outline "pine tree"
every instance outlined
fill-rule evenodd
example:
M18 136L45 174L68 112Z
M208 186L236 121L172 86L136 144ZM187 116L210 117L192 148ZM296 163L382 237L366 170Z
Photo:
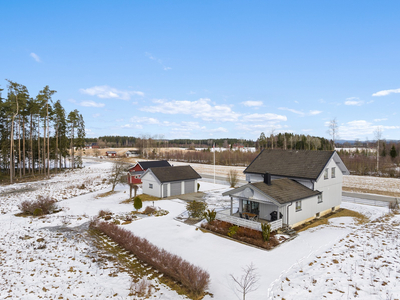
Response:
M393 158L395 158L397 156L397 152L395 146L396 145L392 145L390 152L390 156Z

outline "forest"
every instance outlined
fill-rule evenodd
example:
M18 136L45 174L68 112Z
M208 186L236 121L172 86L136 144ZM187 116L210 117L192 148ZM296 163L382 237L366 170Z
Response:
M82 115L75 109L67 114L60 101L52 100L56 92L46 85L34 98L29 93L27 87L21 84L7 79L6 97L1 96L6 92L0 86L0 171L0 178L2 182L6 181L11 183L25 177L38 176L50 176L51 172L56 172L67 167L67 158L71 168L78 167L82 164L81 155L75 156L75 151L83 148L85 144L85 125Z

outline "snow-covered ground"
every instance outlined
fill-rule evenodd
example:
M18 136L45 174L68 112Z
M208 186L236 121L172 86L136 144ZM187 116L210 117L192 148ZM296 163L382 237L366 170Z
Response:
M396 283L399 268L398 237L400 221L398 217L379 218L387 212L387 208L373 207L343 202L343 207L362 212L375 221L365 225L357 225L351 217L333 219L329 225L320 226L300 233L298 237L270 251L265 251L208 233L173 219L185 210L185 201L177 200L156 200L155 205L170 212L163 217L145 217L123 226L153 243L207 270L211 276L209 291L215 297L207 296L203 299L237 299L230 274L237 276L242 275L242 268L253 263L259 276L259 286L257 290L249 294L246 299L390 299L399 298L400 288ZM0 225L2 229L0 238L0 298L25 299L54 299L93 298L138 299L129 295L132 279L128 272L120 269L118 263L104 258L106 254L95 249L85 230L86 223L101 210L107 209L116 214L126 214L133 210L132 204L121 204L129 195L128 186L117 186L117 193L106 197L97 197L111 188L103 181L109 171L111 164L107 162L87 164L84 169L56 176L46 181L0 187ZM34 199L39 195L50 195L60 201L61 212L42 218L16 217L18 202L29 199ZM222 209L230 205L229 197L222 197L221 193L229 188L225 185L217 185L207 182L200 182L201 190L206 193L205 197L210 208ZM153 279L152 284L157 286L157 290L153 290L153 299L186 299L169 288ZM86 181L85 188L74 188ZM143 209L152 203L144 203Z

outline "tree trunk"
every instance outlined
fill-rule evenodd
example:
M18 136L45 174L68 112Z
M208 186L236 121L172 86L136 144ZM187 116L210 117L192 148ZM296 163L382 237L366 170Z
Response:
M14 183L13 182L14 164L13 150L14 144L13 146L14 137L13 133L14 129L14 119L16 115L13 115L12 118L11 123L11 127L10 144L10 184Z
M22 173L21 156L21 127L20 116L19 114L18 121L18 144L19 150L18 148L19 162L19 177L22 178Z
M23 116L23 120L22 125L23 123L22 127L23 133L22 139L23 138L22 142L23 146L22 154L23 158L23 173L24 177L26 173L25 158L26 160L25 149L25 133L26 135L25 128L25 119Z
M73 170L75 165L74 162L74 147L73 143L74 131L74 125L72 125L71 143L70 145L71 149L71 160L72 168Z
M58 163L58 126L57 124L56 133L56 138L55 153L55 172L57 175Z
M31 113L30 118L30 156L31 156L29 160L29 173L35 174L34 173L34 167L33 150L33 138L32 140L33 123L32 121L33 117Z
M50 139L49 132L49 122L48 105L48 100L46 106L47 122L47 154L47 158L48 170L47 168L48 177L50 177L50 152L49 143Z
M40 145L40 116L38 116L38 138L37 136L38 144L38 173L41 174L41 167L40 156L41 158L40 153L41 152Z

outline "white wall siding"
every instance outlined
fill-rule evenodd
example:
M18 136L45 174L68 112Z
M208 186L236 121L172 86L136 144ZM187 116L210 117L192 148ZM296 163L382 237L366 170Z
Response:
M259 208L259 218L270 221L271 219L270 213L274 211L278 211L278 206L272 204L268 204L260 203Z
M143 193L153 196L157 197L161 197L161 185L150 171L144 176L142 178L142 187ZM152 189L148 186L152 183L153 187Z
M343 175L340 169L335 162L331 159L327 165L328 171L329 169L328 175L328 179L324 179L323 171L320 177L315 184L315 189L322 192L323 202L319 204L320 211L326 210L341 204ZM336 167L335 178L332 178L332 167Z
M315 217L316 213L320 212L320 208L321 208L318 203L318 196L314 196L309 198L301 200L301 209L302 210L296 211L296 202L295 202L290 206L289 207L289 225L292 225L300 222L307 219Z

